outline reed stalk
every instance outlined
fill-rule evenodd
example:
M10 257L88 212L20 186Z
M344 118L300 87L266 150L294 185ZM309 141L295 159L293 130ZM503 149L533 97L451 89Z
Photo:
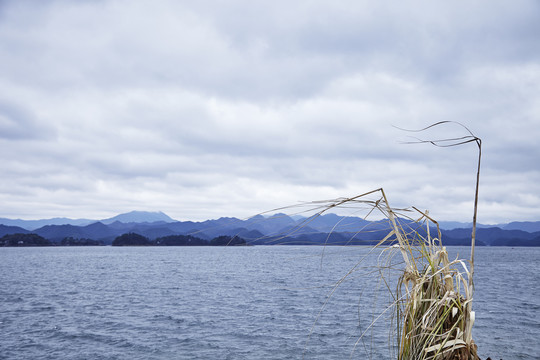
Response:
M472 338L472 332L475 316L472 306L474 286L474 257L479 189L481 154L481 140L463 125L456 123L467 131L468 135L459 138L436 140L426 140L416 139L415 143L428 143L441 147L451 147L473 142L479 146L474 205L470 260L457 259L450 261L447 250L443 245L441 233L438 223L430 217L427 211L422 212L416 208L404 209L395 209L390 206L387 196L382 188L350 198L343 198L330 201L312 202L319 210L299 226L306 226L317 217L328 211L341 207L368 209L366 219L375 212L381 213L388 223L388 233L377 245L387 257L385 264L393 263L390 259L399 256L404 267L400 270L395 290L391 290L394 303L389 306L394 309L396 318L394 331L397 339L397 360L478 360L477 347ZM418 131L422 131L451 122L445 121L436 123ZM418 218L409 217L410 212L417 214ZM358 338L357 345L362 339L365 332ZM369 198L378 194L378 199ZM433 228L437 229L433 237Z

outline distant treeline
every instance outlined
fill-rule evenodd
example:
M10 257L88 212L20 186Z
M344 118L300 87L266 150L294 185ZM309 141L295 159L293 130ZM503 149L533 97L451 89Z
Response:
M265 235L256 230L247 230L243 228L213 230L213 236L209 236L210 231L196 231L198 236L187 234L165 234L154 237L146 236L136 231L128 231L113 237L99 237L97 232L95 239L88 236L72 235L66 236L48 235L52 237L32 232L13 232L0 237L0 247L35 246L98 246L102 245L125 246L227 246L250 245L363 245L372 246L378 244L381 239L387 238L385 245L392 245L395 241L395 236L387 237L389 231L381 226L372 230L364 232L318 232L312 229L303 228L299 229L283 228L279 235L272 235L270 230L265 230L270 235ZM530 233L518 230L503 230L499 228L484 228L477 231L476 246L540 246L540 232ZM466 229L443 230L443 244L447 246L469 246L471 230ZM426 236L426 230L418 227L416 231L420 238ZM432 229L432 233L436 233L436 229Z
M238 246L247 245L245 240L239 237L227 236L219 236L209 240L202 239L191 235L174 235L157 238L153 241L146 237L135 233L126 233L115 238L112 243L112 246ZM68 237L59 242L52 242L39 235L32 233L27 234L9 234L0 238L0 247L24 247L47 246L101 246L106 245L101 241L83 238L79 239Z
M230 241L232 245L244 238L247 245L375 245L391 231L391 225L386 221L370 221L357 217L344 217L333 214L327 214L312 218L293 218L283 214L276 214L270 217L255 216L246 220L234 218L223 218L198 222L186 221L178 221L134 222L124 223L117 221L110 223L95 222L87 225L58 225L50 224L28 229L13 225L0 224L0 246L20 246L25 243L31 246L57 245L74 246L97 245L111 245L115 239L117 245L122 244L121 236L130 233L137 234L147 238L141 245L198 246L208 246ZM540 246L540 222L536 222L507 224L507 228L481 226L476 230L476 246ZM468 228L442 229L442 241L445 246L470 246L472 229ZM408 219L399 219L400 225L425 237L426 233L425 226ZM437 234L437 228L431 228L431 235ZM395 239L391 236L386 244L390 245ZM219 239L221 236L229 236L225 240ZM5 234L13 237L2 238Z
M247 245L245 240L239 237L227 236L218 236L209 241L190 235L171 235L157 238L153 241L146 237L136 233L126 233L115 238L112 243L112 246L238 246Z

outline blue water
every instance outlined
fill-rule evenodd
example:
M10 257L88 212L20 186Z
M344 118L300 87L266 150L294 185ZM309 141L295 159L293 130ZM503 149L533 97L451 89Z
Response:
M328 298L334 286L370 250L365 247L257 247L129 247L0 248L0 359L302 359L390 359L393 351L388 334L390 314L383 311L391 299L371 267L377 260L378 253L370 254ZM476 289L474 303L476 321L473 335L482 358L505 359L540 359L540 248L476 248ZM468 248L451 248L452 252L468 257ZM367 326L382 312L374 327Z

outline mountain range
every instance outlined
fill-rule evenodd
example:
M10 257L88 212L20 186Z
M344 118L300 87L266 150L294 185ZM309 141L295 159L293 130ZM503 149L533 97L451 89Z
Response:
M292 217L280 213L267 217L258 215L246 220L229 217L198 222L190 221L176 221L162 212L133 211L109 218L100 220L57 218L37 220L18 220L0 218L0 236L19 233L24 234L35 233L57 244L66 238L98 240L106 244L111 244L116 237L129 232L140 234L152 240L169 235L193 235L203 239L211 239L222 235L242 237L252 244L329 244L342 245L346 244L371 245L376 243L388 233L388 225L386 221L370 222L357 217L344 217L329 213L313 219L298 216ZM478 245L497 246L540 246L540 221L536 222L513 222L506 224L478 226L476 238ZM472 225L467 223L440 222L444 245L469 245Z
M26 220L16 219L0 218L0 224L20 227L27 230L33 230L48 225L68 225L83 226L98 222L105 224L110 224L116 222L116 221L126 223L138 223L167 222L174 222L176 221L162 212L132 211L131 212L120 214L113 217L100 220L81 219L57 218L34 220Z

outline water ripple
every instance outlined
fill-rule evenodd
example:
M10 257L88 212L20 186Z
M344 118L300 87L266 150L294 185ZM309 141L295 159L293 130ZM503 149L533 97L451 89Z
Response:
M373 319L374 314L384 310L389 301L368 268L364 272L360 269L328 298L334 284L367 252L367 248L327 248L323 259L319 247L179 248L126 248L97 247L93 248L0 248L0 273L5 274L0 289L0 359L185 359L300 359L335 359L360 358L389 359L393 349L388 343L388 322L378 323L367 331L364 338L360 338ZM477 253L475 307L477 318L473 334L482 358L536 359L540 349L537 339L540 323L539 279L537 273L522 276L524 269L534 270L540 262L540 249L478 248ZM466 252L466 248L449 250Z

